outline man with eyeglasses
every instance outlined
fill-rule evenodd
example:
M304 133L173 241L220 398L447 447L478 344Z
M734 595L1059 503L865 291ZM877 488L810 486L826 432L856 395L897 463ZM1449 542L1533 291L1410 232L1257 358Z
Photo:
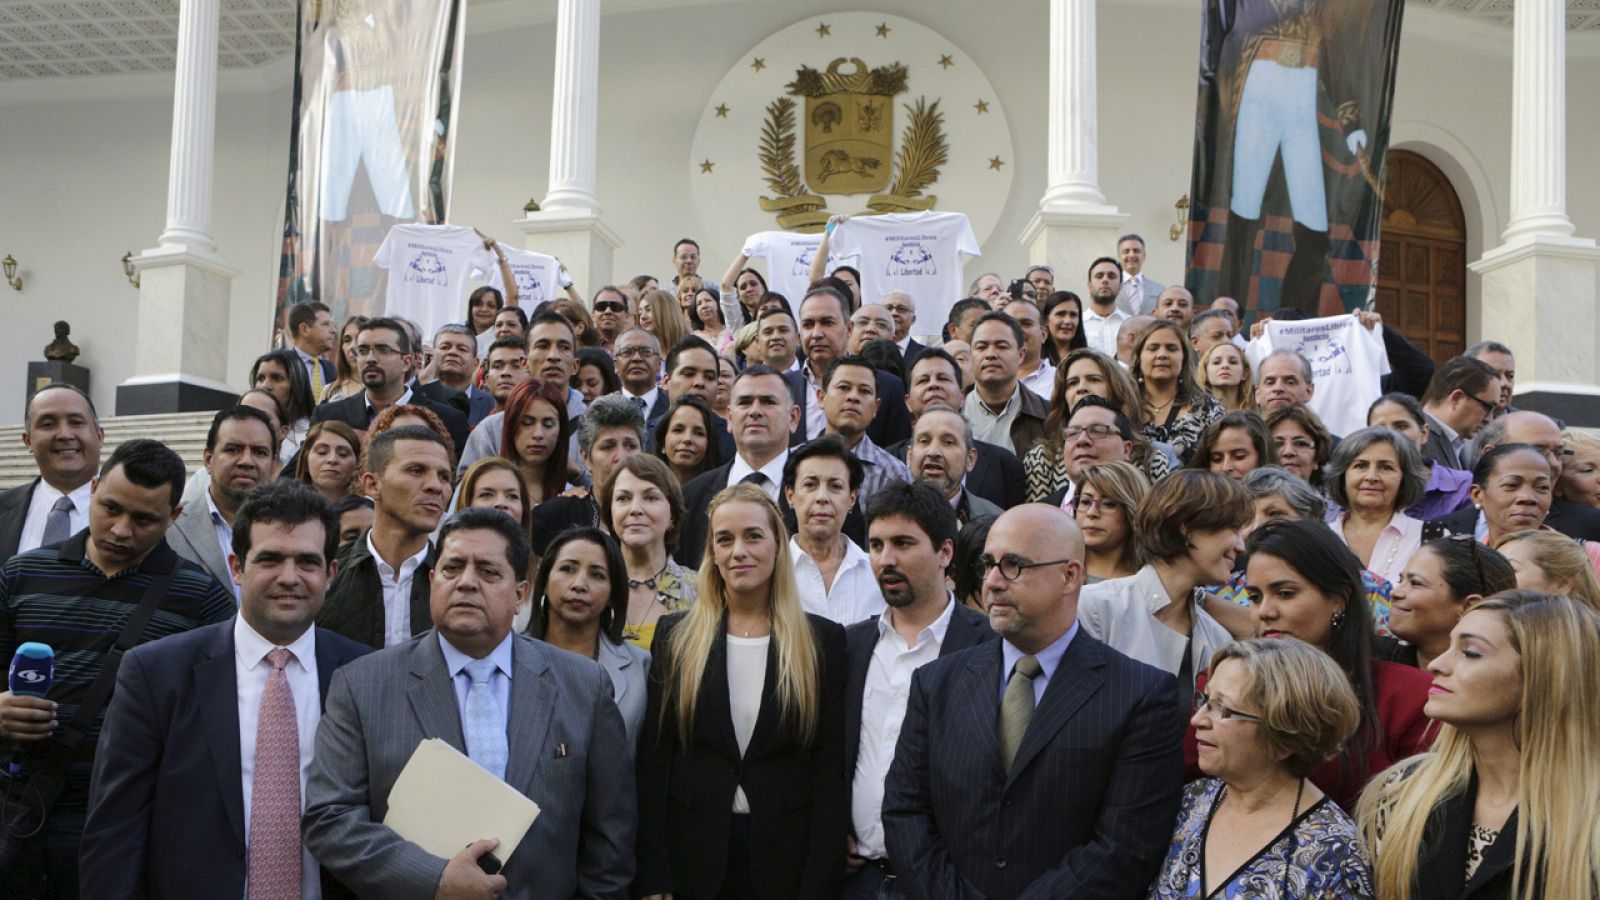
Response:
M416 394L407 380L407 374L415 365L414 347L407 329L397 320L380 316L362 324L357 334L353 353L364 390L349 397L319 405L311 417L312 422L341 421L363 433L379 412L392 406L410 404L424 407L437 415L448 431L458 453L466 446L469 430L466 416L454 407Z
M889 861L910 896L1065 897L1142 897L1164 857L1181 797L1181 741L1184 723L1173 676L1128 658L1081 631L1076 617L1086 554L1082 535L1065 511L1030 503L1004 513L991 527L979 565L990 625L1003 640L929 661L914 674L894 761L887 777L882 815Z
M1043 502L1067 510L1071 510L1084 472L1091 467L1106 462L1130 460L1133 452L1133 429L1130 421L1113 402L1094 395L1089 395L1082 398L1070 413L1063 432L1062 455L1066 484L1045 496ZM1029 484L1029 496L1040 496L1051 483ZM1035 468L1029 469L1030 479L1038 483L1051 474Z
M596 292L591 307L595 331L600 341L601 348L611 352L618 337L634 323L629 311L626 295L617 286L607 285Z
M890 291L883 295L882 304L892 316L894 323L894 334L893 339L901 352L903 361L908 370L920 353L926 348L911 336L911 328L917 317L912 298L903 291Z
M1491 365L1467 356L1458 356L1448 360L1438 368L1421 399L1430 434L1421 449L1424 457L1451 468L1468 470L1466 446L1492 418L1500 397L1500 377Z
M612 354L621 386L618 394L634 404L645 418L648 436L670 406L671 400L659 384L661 369L661 350L659 340L652 332L633 326L616 337Z

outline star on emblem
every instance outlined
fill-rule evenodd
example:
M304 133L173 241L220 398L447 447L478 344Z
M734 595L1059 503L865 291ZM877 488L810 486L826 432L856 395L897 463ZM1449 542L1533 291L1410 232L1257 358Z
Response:
M700 164L700 169L702 174L709 174L713 172L714 163L707 159Z
M951 55L945 54L940 56L938 64L947 69L954 65L954 61Z
M764 58L754 58L751 66L755 71L759 72L765 68L766 64Z
M831 26L825 23L821 23L816 29L819 38L826 37L831 34Z
M730 108L725 104L720 104L714 109L717 118L726 118Z
M974 105L978 115L985 114L988 112L988 102L985 100L980 100Z
M886 38L891 30L886 23L882 23L876 27L876 35L879 37Z
M998 156L988 159L989 169L994 170L1000 170L1004 164L1004 163Z

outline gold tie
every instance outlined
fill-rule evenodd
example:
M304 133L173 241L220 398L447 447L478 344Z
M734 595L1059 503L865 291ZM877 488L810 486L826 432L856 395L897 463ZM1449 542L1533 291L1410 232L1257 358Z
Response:
M1005 770L1010 770L1035 708L1035 702L1033 681L1043 670L1035 656L1027 655L1018 660L1009 679L1000 707L1000 738Z
M310 360L310 368L312 387L312 394L314 399L320 400L324 385L320 359L313 356Z

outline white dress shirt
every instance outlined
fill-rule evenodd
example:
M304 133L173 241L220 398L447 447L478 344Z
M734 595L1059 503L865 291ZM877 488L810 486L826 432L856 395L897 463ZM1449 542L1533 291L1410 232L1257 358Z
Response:
M760 486L774 503L779 503L779 493L783 478L783 471L787 461L789 450L786 448L758 470L752 467L741 454L736 454L730 469L727 484L729 486L738 484L747 476L757 471L766 476L766 482Z
M370 529L365 537L368 551L375 563L380 579L384 609L384 646L388 647L409 641L412 636L410 617L410 605L413 578L417 569L427 557L429 546L425 544L421 551L403 562L397 571L388 564L378 552L372 542Z
M233 528L222 515L216 506L209 490L204 493L204 498L207 506L210 519L222 558L226 561L232 553L232 544ZM232 591L236 603L239 598L239 585L230 578L223 585Z
M730 715L741 757L746 752L758 720L764 688L770 640L770 635L756 638L739 637L730 634L726 636L727 673L729 686ZM747 814L751 811L746 795L741 786L736 788L732 808L734 814Z
M623 386L620 393L631 401L636 400L642 400L644 405L641 411L642 416L648 420L651 411L654 407L661 391L660 387L652 387L647 393L636 395Z
M58 499L65 494L41 478L36 484L26 515L17 550L18 554L41 547L48 517ZM68 514L69 522L68 536L75 535L87 526L91 482L86 482L68 494L73 504L73 510Z
M1083 310L1081 324L1088 347L1116 359L1118 333L1123 322L1131 317L1119 309L1115 309L1108 315L1103 316L1094 311L1092 306L1086 305Z
M1020 383L1048 403L1052 400L1054 389L1054 382L1056 375L1056 367L1050 363L1047 359L1041 358L1037 369L1032 374L1018 378Z
M867 554L848 537L840 535L845 547L844 556L835 574L831 588L824 585L822 572L817 564L803 548L797 538L790 537L790 550L794 565L796 585L805 611L848 626L883 612L886 606Z
M818 397L818 392L822 387L822 381L814 375L812 367L808 364L801 368L806 399L805 414L802 424L805 429L804 437L809 441L823 435L827 427L826 414Z
M496 669L490 675L489 686L500 708L503 720L509 729L510 711L510 695L513 664L512 635L508 634L486 658L495 663ZM465 671L466 665L474 659L456 648L441 633L438 638L454 690L459 722L465 727L466 705L472 678Z
M1192 640L1157 620L1154 613L1172 603L1154 565L1146 565L1132 575L1087 585L1080 592L1078 614L1080 622L1087 633L1127 656L1175 675L1180 671L1186 647L1190 652L1191 678L1206 669L1214 652L1232 641L1230 633L1205 611L1197 606L1192 608Z
M248 846L253 794L253 777L260 706L272 668L266 657L276 646L257 633L240 617L235 618L233 633L234 640L245 839ZM300 768L299 772L301 804L304 810L307 775L313 758L315 736L322 712L315 646L315 628L308 629L287 648L293 656L284 669L295 707ZM303 849L301 888L303 900L317 900L321 897L319 868L308 849Z
M887 857L881 813L886 778L894 756L905 713L912 674L921 666L938 658L953 615L954 595L947 595L948 601L940 616L918 633L915 643L909 645L892 626L893 610L885 611L877 621L878 638L870 658L862 699L861 730L857 763L853 778L851 813L858 847L857 854L866 859L882 859Z

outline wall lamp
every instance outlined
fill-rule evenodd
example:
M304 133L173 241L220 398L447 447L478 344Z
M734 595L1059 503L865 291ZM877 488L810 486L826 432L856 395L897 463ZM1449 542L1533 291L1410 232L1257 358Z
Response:
M1185 194L1174 204L1175 214L1175 223L1170 227L1169 235L1170 241L1177 242L1182 238L1187 228L1190 203L1189 196Z
M6 282L16 291L21 291L23 284L22 278L16 275L18 264L14 257L8 254L0 262L0 266L3 266L3 271Z
M136 288L140 288L141 282L140 275L133 262L133 255L131 251L127 251L121 259L123 273L131 285Z

